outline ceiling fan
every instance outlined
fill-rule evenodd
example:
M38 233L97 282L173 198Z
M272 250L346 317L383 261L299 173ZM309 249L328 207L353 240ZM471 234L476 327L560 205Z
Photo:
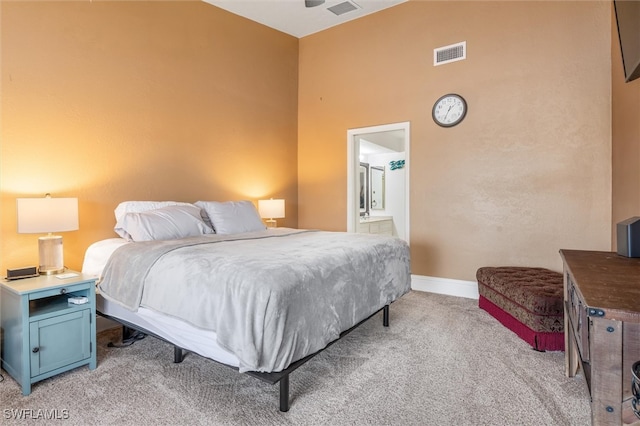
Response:
M356 10L360 8L353 0L346 0L327 8L327 10L333 13L338 16L343 14L349 12ZM324 4L326 0L305 0L305 6L308 8L315 7ZM331 3L336 3L335 1Z

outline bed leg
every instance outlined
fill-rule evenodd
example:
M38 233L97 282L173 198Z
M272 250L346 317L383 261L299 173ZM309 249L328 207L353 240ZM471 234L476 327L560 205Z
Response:
M285 412L289 411L289 374L285 374L281 379L279 383L280 383L280 411Z
M122 329L122 343L118 343L114 344L113 342L109 342L106 347L110 347L123 348L129 346L137 341L142 339L146 337L146 334L138 331L123 324Z
M174 346L174 363L180 363L183 361L184 357L183 352L181 348L177 346Z
M131 339L131 338L135 332L136 331L130 328L125 325L123 325L122 328L122 340L123 342L128 340Z
M389 325L389 305L385 305L383 309L383 325L384 327L388 327Z

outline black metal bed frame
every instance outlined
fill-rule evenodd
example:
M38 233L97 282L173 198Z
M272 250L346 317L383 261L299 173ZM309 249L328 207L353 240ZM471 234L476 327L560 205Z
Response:
M244 373L273 385L280 382L279 395L279 408L281 412L287 412L290 407L289 382L289 374L338 341L362 324L367 321L381 311L383 311L383 327L389 327L389 304L383 307L372 314L349 329L342 332L337 339L331 342L326 346L318 351L290 364L287 368L279 372L261 372L249 371ZM141 327L124 320L97 311L99 315L119 323L123 325L123 342L131 338L131 343L137 340L133 335L132 330L157 338L174 346L174 363L178 363L182 362L185 356L185 349L179 347L172 342L149 331ZM207 358L210 360L226 366L238 371L238 368Z

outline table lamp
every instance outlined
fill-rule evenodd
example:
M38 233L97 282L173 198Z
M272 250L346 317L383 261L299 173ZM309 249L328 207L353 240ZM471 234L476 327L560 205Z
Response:
M273 228L277 227L277 222L275 219L285 217L285 199L271 199L267 200L258 200L258 207L259 213L262 218L269 218L265 221L267 228Z
M79 229L78 212L78 198L53 198L48 194L43 198L17 198L17 217L18 233L48 233L48 235L39 237L39 273L45 275L57 274L64 271L63 248L62 236L51 234L55 232L75 231Z

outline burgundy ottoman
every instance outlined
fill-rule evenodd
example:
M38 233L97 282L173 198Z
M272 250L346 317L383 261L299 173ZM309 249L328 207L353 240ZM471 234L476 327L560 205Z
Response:
M561 273L542 268L526 267L482 267L477 270L476 276L478 281L479 296L479 307L483 309L537 350L542 351L564 351L564 319L563 296L563 277Z

